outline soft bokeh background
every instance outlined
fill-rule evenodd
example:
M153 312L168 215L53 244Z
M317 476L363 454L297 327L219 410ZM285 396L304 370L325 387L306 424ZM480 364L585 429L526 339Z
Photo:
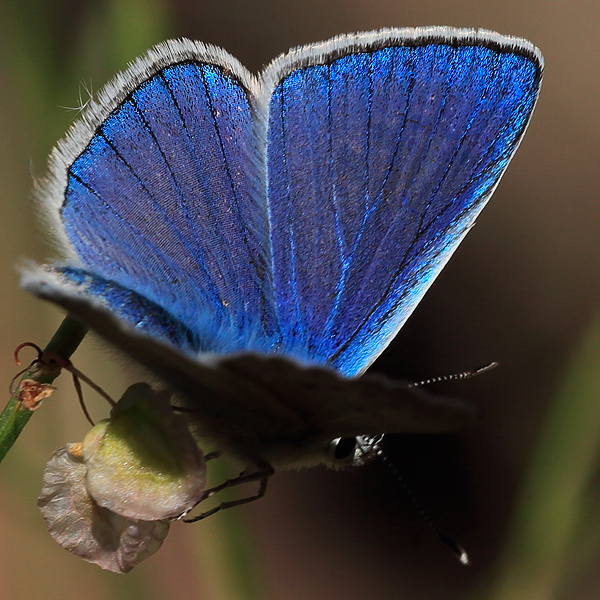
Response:
M485 414L479 426L458 436L394 438L387 452L432 519L468 547L473 566L464 569L437 540L411 506L404 490L384 468L375 465L353 472L308 471L275 475L265 499L194 526L175 525L162 550L127 576L113 575L68 555L49 538L35 504L45 463L55 448L82 438L87 428L66 376L59 380L60 391L37 413L0 469L0 596L3 600L109 598L238 600L373 599L596 599L600 591L600 492L597 468L600 451L600 390L594 383L600 360L593 322L600 306L600 77L600 5L587 0L518 2L511 0L414 1L270 0L1 0L0 7L0 377L6 388L15 370L11 352L23 340L46 344L63 315L19 290L15 264L24 257L43 260L49 253L31 201L32 179L45 173L45 156L76 115L74 109L113 74L150 45L170 37L185 36L222 46L255 71L288 47L320 40L340 33L394 26L443 25L486 28L531 39L546 55L546 73L542 95L528 133L489 207L375 369L396 377L425 378L499 361L502 368L477 380L436 386L438 390L471 399ZM78 367L116 396L136 375L91 339L73 357ZM87 392L93 413L101 419L106 409Z

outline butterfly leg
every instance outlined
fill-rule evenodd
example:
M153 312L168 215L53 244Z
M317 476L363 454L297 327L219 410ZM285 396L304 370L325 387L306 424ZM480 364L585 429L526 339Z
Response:
M220 503L215 507L194 517L181 519L187 523L194 523L213 515L221 510L238 506L260 499L265 495L269 479L274 473L274 469L267 463L258 464L258 470L254 472L246 474L242 474L238 477L226 481L218 486L206 490L203 495L198 504L211 497L215 494L225 489L244 484L259 481L259 487L257 493L247 497Z

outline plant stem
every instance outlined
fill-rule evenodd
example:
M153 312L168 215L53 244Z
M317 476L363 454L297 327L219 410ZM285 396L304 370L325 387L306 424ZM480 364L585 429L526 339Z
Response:
M0 415L0 462L2 461L19 436L34 412L26 409L17 397L19 389L10 399L4 410ZM87 333L87 328L82 324L69 315L67 315L47 346L44 352L52 352L67 360L77 348ZM22 378L28 378L40 383L52 383L61 371L40 369L35 366L28 371Z

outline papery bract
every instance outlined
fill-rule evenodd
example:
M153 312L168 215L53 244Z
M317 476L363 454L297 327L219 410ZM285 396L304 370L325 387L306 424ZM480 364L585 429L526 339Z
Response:
M53 453L44 473L44 485L38 499L38 504L51 535L61 546L73 554L113 572L125 573L159 549L169 530L169 521L147 521L128 519L97 505L90 496L85 486L86 467L80 453L80 444L69 444Z

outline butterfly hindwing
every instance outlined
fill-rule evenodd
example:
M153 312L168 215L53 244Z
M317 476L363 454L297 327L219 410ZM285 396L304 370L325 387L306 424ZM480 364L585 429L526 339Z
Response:
M286 357L252 354L195 357L181 351L181 344L173 343L172 336L184 338L186 334L170 317L141 300L130 297L114 284L92 280L71 271L67 275L59 270L32 270L25 277L23 285L38 296L57 304L76 316L118 348L133 357L177 392L188 417L205 440L249 464L267 460L275 468L316 465L327 458L327 449L332 439L381 432L449 432L472 424L477 418L477 411L467 404L452 398L430 396L423 390L408 387L405 383L370 375L357 379L346 378L326 367L304 367Z

